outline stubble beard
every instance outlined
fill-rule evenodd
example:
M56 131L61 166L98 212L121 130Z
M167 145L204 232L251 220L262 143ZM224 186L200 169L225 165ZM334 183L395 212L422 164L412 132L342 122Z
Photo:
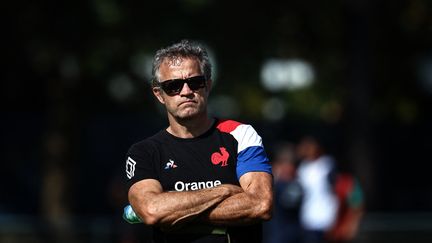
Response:
M180 123L188 122L196 119L202 116L206 116L207 115L207 111L205 107L199 106L195 106L197 107L187 107L180 110L169 112L170 116Z

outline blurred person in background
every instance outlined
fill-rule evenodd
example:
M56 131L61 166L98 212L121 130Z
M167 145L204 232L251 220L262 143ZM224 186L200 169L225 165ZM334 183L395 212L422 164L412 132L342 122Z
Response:
M339 203L337 218L335 223L327 234L327 238L333 243L338 243L351 242L357 234L358 230L364 211L364 199L361 185L357 177L352 173L346 170L342 170L337 173L334 187Z
M298 179L304 191L304 196L300 213L300 219L303 230L303 241L306 243L313 243L326 242L326 234L333 226L336 220L339 205L337 196L334 190L334 178L336 171L336 167L334 159L325 152L322 142L318 140L318 137L310 136L305 136L298 142L297 151L300 161L298 169Z
M274 178L274 209L272 219L268 222L264 223L264 243L297 243L301 242L301 228L299 218L299 214L303 193L301 186L297 180L296 169L296 165L295 144L288 142L280 142L274 146L273 152L271 156L272 166Z
M273 197L271 168L260 137L252 126L231 120L222 120L209 116L207 112L207 102L212 83L211 76L211 65L206 51L199 45L185 40L159 50L154 57L152 90L154 95L166 109L169 126L153 136L132 145L127 153L126 168L127 182L129 190L128 196L131 207L126 206L124 216L129 222L142 222L153 227L153 242L248 242L262 242L262 221L270 219L271 215Z

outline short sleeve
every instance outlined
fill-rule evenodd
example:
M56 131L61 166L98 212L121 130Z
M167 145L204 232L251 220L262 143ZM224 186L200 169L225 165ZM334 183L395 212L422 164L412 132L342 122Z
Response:
M251 172L266 172L270 174L272 173L270 163L262 143L262 139L254 129L252 126L243 124L236 127L231 133L235 137L238 142L237 169L237 177L239 178L246 173Z
M128 188L138 181L146 179L158 179L158 176L156 167L156 163L158 156L157 148L154 144L147 140L145 140L139 143L138 143L131 146L126 155L126 159L125 168L127 183Z

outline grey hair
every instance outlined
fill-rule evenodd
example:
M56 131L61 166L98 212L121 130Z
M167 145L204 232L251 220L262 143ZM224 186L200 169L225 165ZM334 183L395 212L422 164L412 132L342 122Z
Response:
M198 61L201 73L205 76L207 80L211 79L212 66L211 65L207 51L200 45L198 43L187 40L181 40L181 41L165 48L159 49L156 53L153 60L152 73L152 85L154 86L160 82L160 75L159 70L162 63L167 59L170 61L173 61L179 58L192 58Z

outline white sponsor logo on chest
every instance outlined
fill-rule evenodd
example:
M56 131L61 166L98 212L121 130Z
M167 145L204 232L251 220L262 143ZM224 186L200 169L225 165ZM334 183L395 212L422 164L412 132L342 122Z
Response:
M196 182L187 182L177 181L174 186L176 191L183 191L196 190L210 188L215 187L222 184L220 180L216 180L214 181Z

